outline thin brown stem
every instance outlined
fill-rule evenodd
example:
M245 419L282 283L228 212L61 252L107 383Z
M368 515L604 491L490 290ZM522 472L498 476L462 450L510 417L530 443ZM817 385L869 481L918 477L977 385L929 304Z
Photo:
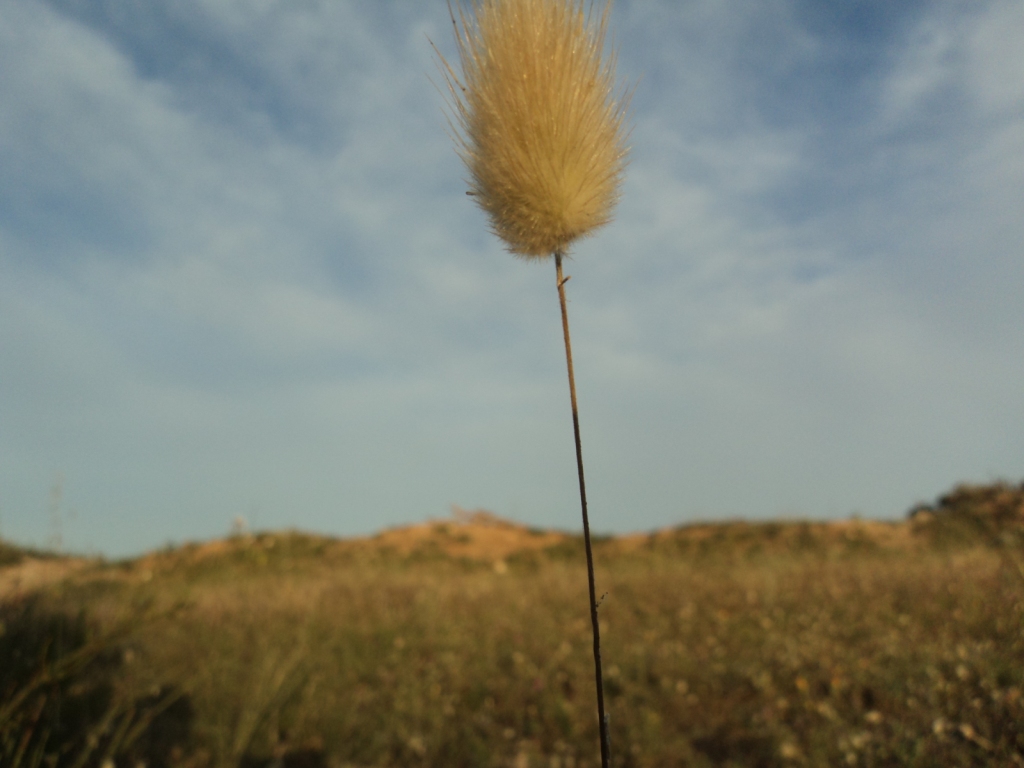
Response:
M564 284L569 278L563 276L561 252L555 252L556 276L560 305L567 364L573 423L587 565L591 618L593 630L593 648L599 724L602 768L610 768L610 749L608 729L608 719L605 712L602 668L600 648L600 634L592 551L584 475L578 412Z

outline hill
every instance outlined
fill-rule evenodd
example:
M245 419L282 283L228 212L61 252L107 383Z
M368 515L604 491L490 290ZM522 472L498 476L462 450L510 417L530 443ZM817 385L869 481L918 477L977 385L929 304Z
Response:
M64 561L65 571L0 594L0 765L154 766L488 766L576 768L598 764L582 541L572 533L532 530L478 511L348 541L293 532L255 534L167 549L125 562ZM958 488L897 524L865 521L700 524L595 542L606 678L616 766L1024 765L1024 585L1009 510L1023 489L1002 485ZM2 580L41 560L24 554L0 571ZM975 518L990 521L969 534L947 535Z

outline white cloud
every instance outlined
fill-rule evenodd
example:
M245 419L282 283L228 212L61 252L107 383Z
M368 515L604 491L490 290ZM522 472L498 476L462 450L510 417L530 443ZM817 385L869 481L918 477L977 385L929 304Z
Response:
M954 79L962 66L959 55L960 30L947 17L927 18L917 26L893 69L884 82L880 97L881 126L891 131L900 129L929 108L928 100L938 94L942 88L956 85Z
M1013 0L1001 0L990 4L986 12L975 21L966 41L966 55L970 81L983 109L995 112L1015 110L1019 119L1021 109L1024 105L1024 58L1020 52L1021 41L1024 36L1024 6Z

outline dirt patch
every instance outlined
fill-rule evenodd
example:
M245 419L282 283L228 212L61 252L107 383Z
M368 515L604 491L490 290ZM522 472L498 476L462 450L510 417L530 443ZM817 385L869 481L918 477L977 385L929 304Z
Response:
M499 561L517 552L543 549L560 543L569 538L564 533L533 529L498 517L484 510L467 511L453 506L453 517L447 520L431 520L421 524L386 530L368 540L377 546L392 549L401 554L416 552L438 551L446 555L486 561Z

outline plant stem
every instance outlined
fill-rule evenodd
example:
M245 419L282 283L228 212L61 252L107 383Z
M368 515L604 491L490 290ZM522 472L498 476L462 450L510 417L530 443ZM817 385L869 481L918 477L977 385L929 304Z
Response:
M610 768L610 749L607 717L604 704L603 679L600 646L600 634L593 562L583 465L576 392L564 285L569 278L563 278L562 261L563 254L557 250L554 254L556 269L556 276L560 305L571 401L577 464L588 575L590 609L593 632L593 648L599 724L602 768Z

